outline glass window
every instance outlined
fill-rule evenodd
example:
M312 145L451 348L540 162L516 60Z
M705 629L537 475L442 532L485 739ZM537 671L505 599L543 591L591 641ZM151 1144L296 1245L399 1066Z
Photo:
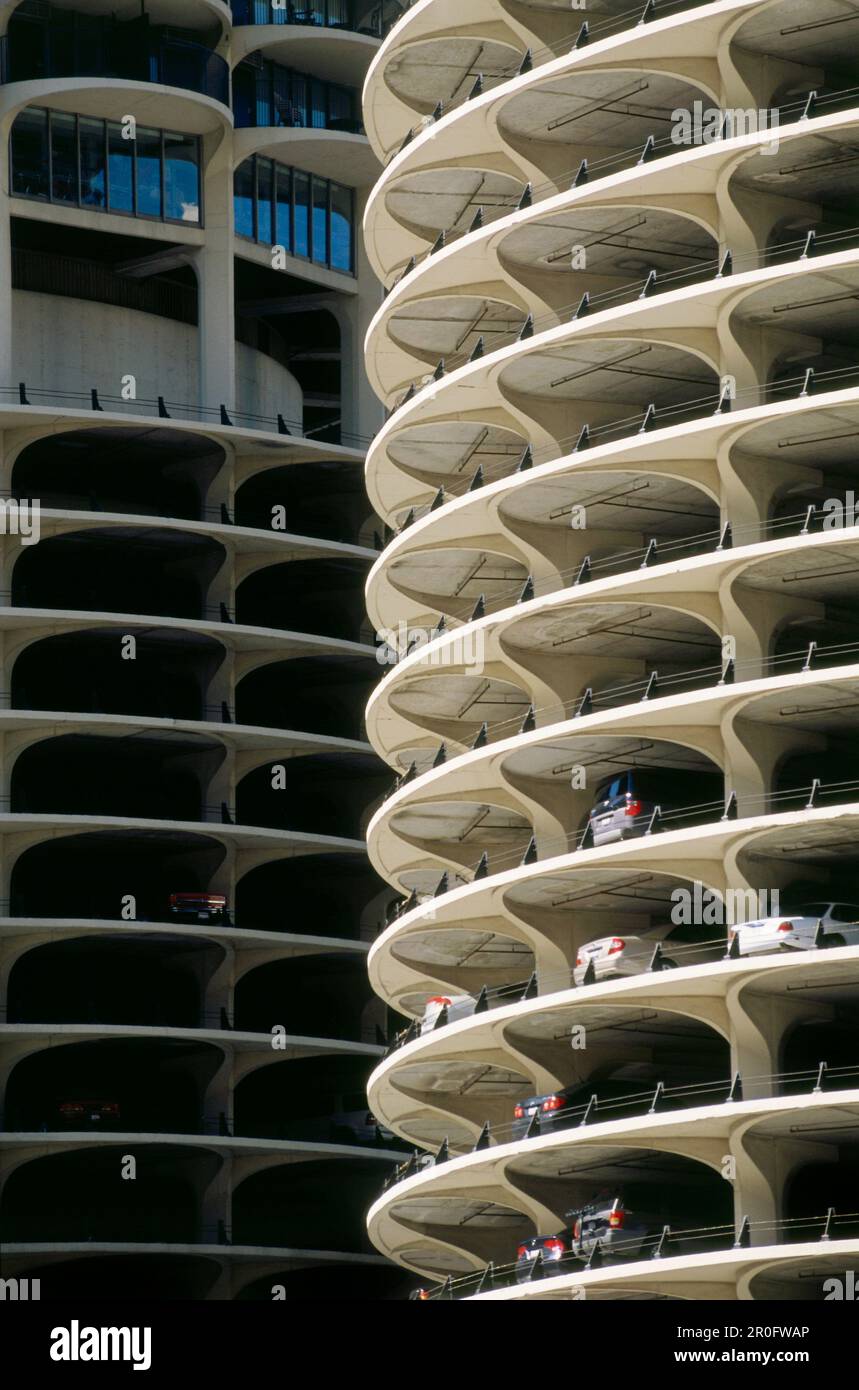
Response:
M337 184L331 183L330 188L331 209L330 214L330 263L333 269L349 272L353 271L352 190Z
M164 145L165 216L170 219L198 223L200 219L200 195L197 140L193 137L171 132L164 132Z
M80 197L82 205L104 209L107 205L107 185L105 127L104 121L95 118L81 117L79 121L80 153Z
M254 123L258 128L275 124L272 103L272 84L269 64L263 72L253 72L254 98Z
M283 166L276 165L276 242L290 252L292 246L290 206L291 202L291 170Z
M234 172L234 226L236 234L253 239L254 235L254 162L252 159L244 162Z
M311 123L308 116L308 81L304 77L291 73L289 83L289 119L286 123L293 126L306 127Z
M14 123L11 137L12 193L21 196L47 198L49 194L48 181L48 111L40 109L29 109L22 112Z
M161 172L161 131L138 127L136 136L137 176L137 215L160 217L162 213Z
M308 257L310 253L309 236L309 176L294 170L293 178L294 184L294 252L297 256Z
M133 171L135 142L123 136L123 126L116 122L108 122L108 155L109 205L112 212L134 213L134 188Z
M52 163L51 196L55 202L78 203L77 145L76 120L74 116L66 113L51 112L51 159Z
M272 231L273 227L272 208L273 186L272 163L269 159L257 158L257 228L256 239L264 244L271 245L273 241Z
M327 231L328 227L328 186L327 181L314 178L313 183L313 223L312 234L314 263L327 264L328 259Z
M314 79L310 84L311 94L311 107L309 124L315 128L326 128L328 119L327 98L326 85Z
M328 105L328 121L329 127L334 129L349 130L354 123L352 94L346 89L333 86L329 88Z

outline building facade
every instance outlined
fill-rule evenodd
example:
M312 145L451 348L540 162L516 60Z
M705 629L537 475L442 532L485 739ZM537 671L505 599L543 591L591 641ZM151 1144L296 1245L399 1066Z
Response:
M3 572L0 723L0 1034L2 1038L1 1223L4 1277L40 1279L42 1299L77 1294L221 1299L386 1296L401 1277L368 1243L362 1213L402 1146L367 1113L365 1078L382 1053L386 1013L366 984L366 955L388 894L367 863L363 829L384 772L363 734L362 709L379 668L363 609L363 580L381 541L362 483L363 451L380 413L363 375L360 344L380 298L356 233L377 164L360 124L359 89L395 7L329 0L304 7L245 0L154 0L153 4L28 0L0 5L0 446Z
M412 1021L372 1075L370 1105L387 1126L423 1149L372 1204L368 1226L377 1249L423 1276L432 1296L490 1299L822 1299L825 1278L851 1266L859 1233L849 1174L857 1159L859 770L856 759L859 353L854 306L859 274L855 12L839 0L690 0L654 4L417 0L388 35L367 74L363 119L382 168L364 214L367 256L387 292L366 336L369 379L389 415L367 453L369 498L394 535L368 578L370 621L390 634L391 665L368 704L368 736L397 779L368 828L371 862L402 896L398 912L369 952L373 990Z

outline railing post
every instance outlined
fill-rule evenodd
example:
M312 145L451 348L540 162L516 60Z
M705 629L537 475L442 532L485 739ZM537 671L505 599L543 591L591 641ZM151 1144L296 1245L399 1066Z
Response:
M574 717L579 718L586 714L591 712L593 705L593 695L592 688L588 687L582 696L577 709L576 709Z
M651 1256L652 1260L661 1258L670 1238L670 1226L665 1225L653 1250Z

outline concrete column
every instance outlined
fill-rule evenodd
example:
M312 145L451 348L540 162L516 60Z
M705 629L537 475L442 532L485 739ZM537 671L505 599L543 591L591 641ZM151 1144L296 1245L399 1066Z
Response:
M193 261L198 283L199 321L200 405L212 409L224 403L229 411L235 403L235 333L233 243L233 176L230 143L222 132L207 134L203 139L205 243Z
M383 424L383 408L371 388L364 370L364 341L368 327L382 300L382 291L369 264L359 230L369 190L355 190L355 266L359 288L358 294L353 296L341 295L333 297L327 306L336 319L340 330L341 364L340 394L343 444L356 442L349 436L372 437Z

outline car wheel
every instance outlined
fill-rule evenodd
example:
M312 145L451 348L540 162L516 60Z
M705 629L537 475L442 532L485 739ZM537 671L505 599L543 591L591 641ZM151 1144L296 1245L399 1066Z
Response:
M822 936L820 946L827 949L841 947L847 944L843 935L837 933L833 933Z
M673 969L677 968L677 963L672 959L663 957L661 961L661 967L663 970L668 969Z

